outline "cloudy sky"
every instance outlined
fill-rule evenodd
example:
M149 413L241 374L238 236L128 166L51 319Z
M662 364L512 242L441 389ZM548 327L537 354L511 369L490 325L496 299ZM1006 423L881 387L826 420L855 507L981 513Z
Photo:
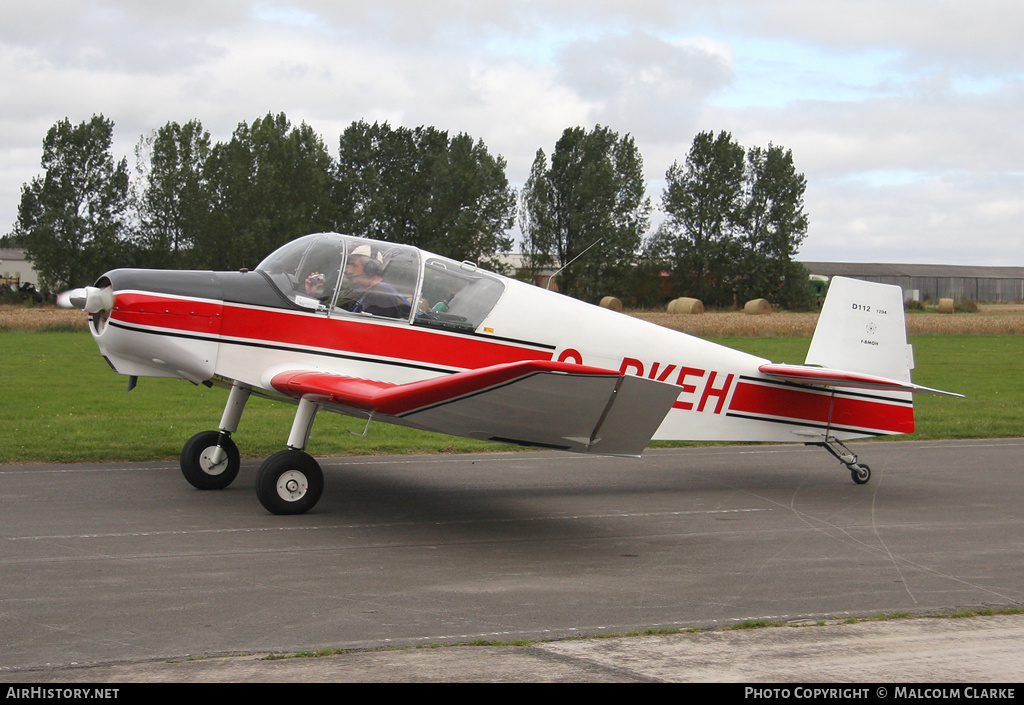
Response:
M510 182L520 187L538 148L549 154L565 127L602 125L634 137L644 157L650 193L658 206L667 168L684 159L698 131L728 131L743 147L780 145L792 150L797 168L807 176L806 206L811 226L799 258L806 260L904 262L1024 266L1024 6L1017 0L548 0L543 2L471 0L182 0L154 3L123 0L0 0L0 234L11 231L22 185L40 172L41 142L50 126L66 117L76 124L101 113L115 122L115 153L133 165L138 139L170 121L200 120L217 140L226 140L237 125L277 111L314 128L333 151L344 127L359 119L469 133L507 160Z

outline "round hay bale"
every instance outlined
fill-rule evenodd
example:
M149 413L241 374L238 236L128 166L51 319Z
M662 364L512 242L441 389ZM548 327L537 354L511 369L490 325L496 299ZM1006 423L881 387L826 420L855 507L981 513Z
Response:
M951 314L954 313L954 299L950 298L939 298L938 313L947 313Z
M601 307L620 312L624 309L622 303L618 298L611 296L606 296L601 299L600 304Z
M668 306L668 312L674 314L700 315L705 311L701 301L693 298L685 297L680 297L670 302Z
M771 313L771 304L765 299L762 298L749 301L744 305L744 313L748 315L767 315Z

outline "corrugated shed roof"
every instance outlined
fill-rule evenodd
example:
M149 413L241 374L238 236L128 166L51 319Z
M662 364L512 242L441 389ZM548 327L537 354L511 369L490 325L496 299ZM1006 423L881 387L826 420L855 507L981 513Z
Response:
M812 274L819 274L827 276L943 277L960 277L1009 279L1024 279L1024 267L909 264L875 263L802 262Z
M6 260L10 261L21 260L25 260L25 252L23 248L0 248L0 260Z

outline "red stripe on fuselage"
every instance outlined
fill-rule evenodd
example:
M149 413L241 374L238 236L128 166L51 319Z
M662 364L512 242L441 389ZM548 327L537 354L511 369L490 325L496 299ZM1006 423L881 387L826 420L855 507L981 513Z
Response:
M782 420L850 428L868 429L889 433L911 433L915 430L912 405L878 399L845 396L841 392L834 397L829 393L780 386L739 381L730 402L729 412L751 414L773 417Z
M216 336L220 331L221 325L222 305L217 302L165 297L137 292L116 292L115 306L111 314L112 319L127 323Z
M128 323L162 328L184 333L219 335L225 338L265 344L317 348L358 356L393 359L448 368L469 369L525 360L551 360L551 350L537 350L528 346L411 326L406 322L346 316L333 317L282 310L272 310L184 299L169 298L151 294L118 292L113 318Z

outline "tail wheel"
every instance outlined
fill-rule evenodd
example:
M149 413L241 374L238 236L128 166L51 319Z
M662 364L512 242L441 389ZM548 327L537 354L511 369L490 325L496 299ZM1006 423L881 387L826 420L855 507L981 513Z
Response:
M181 471L186 480L197 489L206 490L224 489L232 483L237 476L240 466L240 454L236 444L226 435L218 431L204 431L195 435L186 442L182 450L180 461Z
M854 483L859 484L865 484L869 482L871 475L871 471L869 466L860 464L855 464L850 466L851 476Z
M303 451L293 450L285 450L270 456L262 465L257 475L256 488L259 501L270 512L277 515L304 514L316 504L322 494L324 483L322 471L316 460Z

